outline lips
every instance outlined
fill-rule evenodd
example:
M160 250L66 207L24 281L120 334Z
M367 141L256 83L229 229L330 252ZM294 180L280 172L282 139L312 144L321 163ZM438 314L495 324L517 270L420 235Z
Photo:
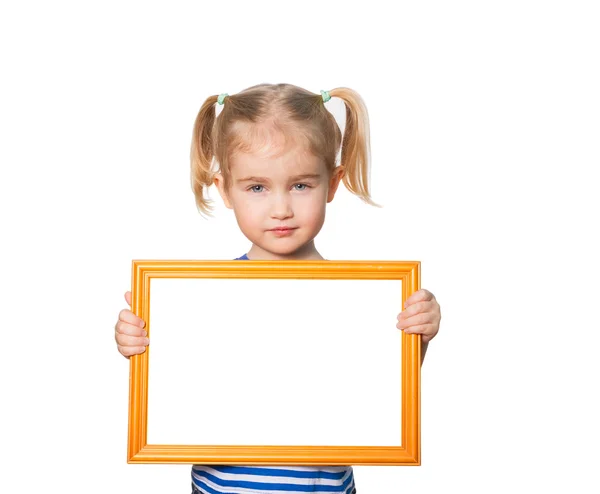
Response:
M279 227L269 230L270 231L277 237L283 237L290 236L296 228L284 227Z

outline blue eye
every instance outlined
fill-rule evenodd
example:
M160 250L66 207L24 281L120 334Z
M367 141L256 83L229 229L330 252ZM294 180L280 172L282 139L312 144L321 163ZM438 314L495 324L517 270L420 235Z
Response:
M254 192L261 192L256 190L255 191L255 187L264 187L261 185L255 185L251 187L250 190L252 190Z
M305 190L306 187L308 187L307 184L296 184L297 187L299 185L305 187L302 189L296 189L299 190Z

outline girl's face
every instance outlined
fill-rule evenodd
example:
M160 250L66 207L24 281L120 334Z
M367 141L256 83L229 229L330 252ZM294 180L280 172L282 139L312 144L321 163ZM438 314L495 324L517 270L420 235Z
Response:
M229 190L225 191L222 174L217 174L214 181L226 206L234 211L238 224L245 236L254 244L248 254L250 259L323 259L315 249L313 240L320 230L324 222L326 206L333 198L343 174L343 167L337 167L330 179L323 162L295 144L276 155L238 153L231 161L231 178ZM276 231L283 227L289 230Z

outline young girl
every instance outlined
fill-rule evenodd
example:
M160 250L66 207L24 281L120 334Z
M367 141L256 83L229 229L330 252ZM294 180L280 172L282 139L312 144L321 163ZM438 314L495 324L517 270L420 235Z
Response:
M291 84L259 84L232 96L225 94L209 97L200 109L194 125L191 155L192 187L199 212L210 214L211 209L204 191L214 183L227 208L233 209L239 227L251 243L250 250L235 260L324 260L315 247L314 239L323 226L327 204L333 200L340 181L353 193L369 204L377 205L371 200L367 181L369 166L369 127L367 110L360 96L350 88L340 88L317 95ZM314 467L310 466L213 466L192 465L192 493L214 494L225 493L251 494L319 492L354 494L356 490L351 466ZM431 339L437 334L441 317L439 305L431 292L421 289L407 299L404 310L397 317L396 327L406 332L422 335L422 359ZM123 309L115 326L115 337L119 352L126 357L144 352L149 341L143 328L146 323L127 309ZM343 99L346 109L346 125L343 137L334 117L324 105L332 97ZM216 103L224 105L221 114L216 118ZM341 144L341 165L336 167L336 158ZM131 307L131 292L125 292L126 301Z

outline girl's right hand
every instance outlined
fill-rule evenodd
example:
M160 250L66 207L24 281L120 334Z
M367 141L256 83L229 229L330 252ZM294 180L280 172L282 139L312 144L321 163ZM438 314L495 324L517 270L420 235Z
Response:
M119 352L128 359L132 355L140 354L144 352L150 340L146 337L147 333L143 328L145 325L145 321L137 316L128 309L123 309L119 314L119 319L115 326L115 338ZM125 300L131 308L131 291L125 292Z

